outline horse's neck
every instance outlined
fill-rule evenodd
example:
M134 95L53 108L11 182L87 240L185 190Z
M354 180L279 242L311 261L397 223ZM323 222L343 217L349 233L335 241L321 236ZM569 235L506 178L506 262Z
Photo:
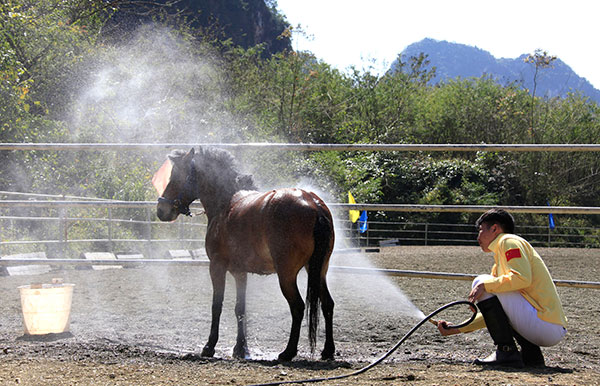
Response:
M209 167L203 170L201 169L196 171L197 188L197 194L204 207L206 214L209 218L214 218L221 213L228 211L232 197L239 191L237 180L238 173L231 169L226 165L221 169L214 168L214 164L208 162Z
M227 199L226 200L224 196L222 200L215 200L219 202L211 202L211 200L207 200L203 201L201 200L205 210L205 212L209 220L214 219L220 216L226 216L232 206L237 202L243 199L248 196L258 194L258 192L253 190L241 190L236 192Z
M216 190L214 193L202 194L199 198L204 208L206 214L209 219L217 217L219 214L227 212L230 205L231 200L235 192L231 193L231 192Z
M204 208L205 213L209 221L219 216L219 214L224 212L224 210L219 206L212 203L207 203L201 200Z

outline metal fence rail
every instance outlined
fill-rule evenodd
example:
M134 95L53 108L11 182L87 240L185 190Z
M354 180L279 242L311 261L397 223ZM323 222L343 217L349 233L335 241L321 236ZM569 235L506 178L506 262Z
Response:
M233 150L239 149L252 150L316 151L444 151L448 152L465 151L469 152L478 151L540 152L600 151L600 144L314 144L292 143L161 143L38 143L0 143L0 151L29 151L33 150L56 151L95 151L118 150L140 150L144 151L162 149L186 149L192 147L202 147L206 146L222 148Z
M0 200L0 255L43 249L49 256L78 257L82 251L135 251L149 255L164 256L165 250L182 248L191 249L202 248L206 224L205 218L197 217L192 220L186 218L174 223L164 223L156 220L154 212L157 203L101 200L83 200L79 197L78 200ZM202 208L197 203L191 208Z
M361 233L348 222L344 223L344 233L351 234L359 245L368 246L417 245L477 245L477 233L472 224L409 222L386 222L370 221L367 232ZM558 226L554 229L550 229L546 226L532 225L518 225L517 233L528 240L533 246L550 247L600 247L600 232L596 228L582 227Z
M431 213L435 212L446 213L481 213L493 208L501 208L513 213L560 214L600 214L600 207L549 206L513 206L491 205L430 205L408 204L365 204L327 203L331 209L350 210L384 211L397 212L427 212ZM92 207L115 208L153 208L157 205L155 201L120 201L116 200L98 201L56 200L52 201L40 200L0 200L0 207L47 207L51 208L68 207ZM193 203L190 208L202 208L200 204Z
M206 228L206 217L183 218L174 223L157 222L154 216L155 202L59 200L53 201L31 200L0 200L0 227L0 255L21 246L30 248L37 245L43 248L54 248L54 254L69 255L75 246L113 250L138 249L154 250L159 246L186 246L190 249L203 248ZM338 238L350 245L374 246L410 244L415 245L475 245L476 233L472 224L455 224L424 222L412 222L368 221L368 231L363 234L357 232L349 221L338 221ZM591 247L600 245L600 234L596 228L558 227L551 231L546 227L521 225L518 232L537 246ZM492 206L389 205L353 204L329 204L339 214L338 218L345 218L347 209L417 212L483 212ZM534 213L595 214L600 213L600 208L590 207L503 207L515 213ZM19 231L20 227L40 227L40 223L52 225L42 225L45 237L35 237L35 232L29 235ZM90 227L93 231L75 233L72 228L78 225ZM37 212L31 215L10 213L17 208ZM127 211L128 218L119 217L119 212ZM68 211L82 212L76 216ZM201 208L200 204L192 208Z
M76 266L105 265L112 266L117 265L125 267L137 267L146 265L193 266L200 266L205 267L209 266L209 260L205 259L187 259L183 260L163 259L134 259L120 258L116 260L57 259L46 259L0 260L0 267L19 264L20 265L33 265L42 264L52 266ZM477 275L473 274L442 272L421 271L345 266L330 266L329 270L333 272L337 272L353 274L383 274L387 276L438 279L472 281ZM558 286L576 288L587 288L600 289L600 282L572 280L559 280L555 279L554 283Z

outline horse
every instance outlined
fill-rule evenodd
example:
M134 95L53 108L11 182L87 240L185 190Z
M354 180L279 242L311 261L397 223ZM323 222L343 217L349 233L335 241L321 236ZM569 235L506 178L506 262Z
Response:
M157 215L161 221L174 221L179 214L190 215L189 205L196 199L201 200L208 222L205 243L206 252L209 259L209 271L213 289L211 326L208 341L200 354L205 357L213 357L219 336L219 324L224 294L226 273L230 272L235 279L236 293L235 313L237 321L237 337L233 352L235 358L249 358L246 336L245 302L248 273L265 274L277 273L280 289L288 303L292 319L290 335L286 348L277 356L280 362L290 361L296 356L301 324L305 310L305 304L297 286L297 275L303 267L307 270L308 279L306 300L308 304L306 311L309 326L308 330L310 349L314 353L319 317L319 303L325 320L325 341L321 359L333 359L335 350L333 335L333 316L334 302L328 289L326 277L335 239L332 215L324 201L312 192L296 188L285 188L261 192L257 191L253 177L239 172L230 153L222 149L205 147L196 152L193 148L189 151L175 150L168 157L170 176L158 200Z

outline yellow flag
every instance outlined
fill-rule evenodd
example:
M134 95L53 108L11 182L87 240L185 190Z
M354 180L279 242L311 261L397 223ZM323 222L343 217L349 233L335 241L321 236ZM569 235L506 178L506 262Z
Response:
M358 210L349 210L349 217L351 222L354 223L359 219L360 215L360 211ZM350 204L356 204L356 202L350 191L348 193L348 200Z

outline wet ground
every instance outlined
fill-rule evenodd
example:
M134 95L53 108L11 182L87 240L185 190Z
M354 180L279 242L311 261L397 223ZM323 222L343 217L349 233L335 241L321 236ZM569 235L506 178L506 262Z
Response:
M199 353L207 338L210 321L211 288L207 268L195 266L146 266L138 268L99 270L64 269L39 276L0 277L0 384L61 385L111 384L120 385L158 384L162 385L245 384L334 376L355 371L383 355L426 314L449 302L465 298L470 286L469 281L393 277L339 273L330 273L330 288L336 304L334 322L337 352L335 361L323 362L309 352L305 327L302 331L298 357L290 363L280 364L274 360L286 344L291 320L288 309L274 276L251 276L248 287L248 338L251 357L245 361L230 358L235 341L234 288L232 279L228 284L217 351L214 359L199 358ZM600 337L596 327L600 321L599 290L558 287L569 322L569 333L559 345L544 349L547 367L542 369L482 369L471 364L472 359L493 351L492 343L484 331L444 338L427 322L382 364L356 377L321 383L330 385L371 384L376 385L399 384L598 384L600 376ZM383 248L380 253L356 254L343 253L335 255L332 265L352 265L439 272L488 273L493 258L474 247L406 247ZM18 286L35 282L49 282L56 276L75 284L69 333L32 339L24 335ZM541 253L555 279L598 281L600 266L600 250L540 248ZM458 322L468 317L471 313L463 305L449 310L439 317ZM298 281L304 294L305 279L303 275ZM318 344L324 343L321 334Z

